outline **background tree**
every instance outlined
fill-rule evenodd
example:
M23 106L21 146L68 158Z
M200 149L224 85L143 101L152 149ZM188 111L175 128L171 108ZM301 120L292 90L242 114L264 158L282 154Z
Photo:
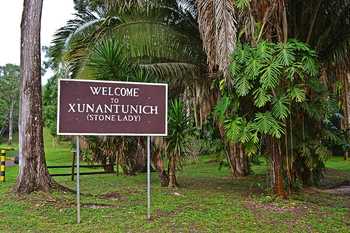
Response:
M41 55L40 36L42 8L43 0L24 0L23 11L21 26L21 80L20 103L19 138L19 154L20 158L19 173L14 191L18 193L30 193L37 190L46 191L50 189L52 182L47 169L45 158L43 136L42 102L41 87Z
M57 106L58 78L61 74L55 74L54 76L50 78L45 86L44 85L43 92L43 116L45 125L49 130L52 135L56 135L57 133Z
M350 71L349 67L350 61L349 57L350 41L350 1L346 0L332 0L328 1L322 0L303 1L297 0L295 1L289 1L289 13L288 17L290 34L296 38L309 44L314 48L319 55L321 63L321 78L333 92L338 91L338 100L342 107L340 123L345 135L349 139L350 117ZM346 159L349 153L349 144L343 143L344 157Z
M0 135L7 130L8 134L8 144L11 145L13 140L13 136L15 125L18 121L18 113L19 91L20 68L16 65L8 64L5 66L0 68L1 69L0 78L0 105L2 110L0 118Z

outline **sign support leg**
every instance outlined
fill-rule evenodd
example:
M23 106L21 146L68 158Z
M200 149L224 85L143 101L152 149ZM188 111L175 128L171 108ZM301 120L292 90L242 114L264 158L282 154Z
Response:
M76 182L77 188L76 186L77 192L77 224L80 224L80 143L79 136L76 136L76 167L77 173Z
M151 218L151 176L150 172L151 164L151 155L150 157L151 151L151 137L149 136L147 136L147 219L150 220Z

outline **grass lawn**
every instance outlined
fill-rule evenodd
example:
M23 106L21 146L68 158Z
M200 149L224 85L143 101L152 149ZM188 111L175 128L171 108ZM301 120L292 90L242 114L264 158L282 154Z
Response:
M292 195L288 200L276 200L267 193L263 192L266 184L265 170L266 166L253 166L254 175L245 178L232 180L227 169L218 170L218 164L210 161L209 157L201 157L200 161L190 163L177 175L181 187L174 190L160 187L157 173L152 173L152 221L146 221L146 174L141 174L131 177L111 175L81 176L82 201L82 221L80 225L75 224L76 219L75 198L74 193L54 192L49 194L37 193L27 196L16 196L11 193L11 188L14 184L17 173L17 167L7 168L7 182L0 184L0 232L94 232L188 232L276 232L350 232L350 197L324 193L317 189L308 189ZM66 164L71 164L71 149L68 143L53 146L51 138L46 133L46 154L49 165ZM327 165L329 169L326 178L338 181L350 179L350 161L345 162L340 158L333 158ZM70 181L70 177L57 177L56 181L71 188L75 189L75 182Z

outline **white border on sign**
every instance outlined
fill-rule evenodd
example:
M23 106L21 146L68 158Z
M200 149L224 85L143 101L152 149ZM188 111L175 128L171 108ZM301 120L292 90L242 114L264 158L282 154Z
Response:
M58 79L58 83L57 108L57 135L72 135L93 136L167 136L168 134L168 84L162 83L152 83L134 82L118 81L100 80L96 80L74 79ZM165 96L166 99L165 104L165 132L166 133L162 134L130 133L61 133L59 132L60 112L60 91L61 81L83 82L109 83L122 84L131 84L146 85L165 86L166 91Z

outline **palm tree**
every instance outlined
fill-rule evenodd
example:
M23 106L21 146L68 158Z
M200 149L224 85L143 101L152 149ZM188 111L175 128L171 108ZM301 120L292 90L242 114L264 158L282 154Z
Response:
M239 0L235 1L225 0L219 1L199 0L195 2L198 9L198 20L204 45L208 58L208 62L212 72L221 71L226 66L220 66L219 62L215 59L220 39L231 38L227 45L235 48L237 41L233 40L234 37L239 38L240 41L248 43L255 47L261 40L267 40L273 42L286 42L291 36L308 43L314 48L321 59L323 65L321 70L322 77L324 78L335 69L338 77L339 75L347 91L349 87L349 74L346 64L349 64L348 54L349 48L349 1L347 0L335 0L329 1L315 0L311 1L263 0ZM229 34L235 31L237 35L216 38L222 28ZM350 107L345 104L345 108L346 121L344 125L349 125L349 114ZM343 97L343 102L350 103L350 96L346 93ZM305 117L301 117L303 122L302 128L305 128ZM236 82L237 80L230 82L226 82L229 86ZM220 131L224 131L222 122ZM228 51L223 48L222 51ZM336 69L331 67L335 65Z
M207 55L207 60L210 76L220 80L222 76L227 80L231 80L229 77L228 67L230 62L230 56L234 51L236 46L238 31L238 12L234 1L230 0L213 1L209 0L197 0L195 3L198 14L198 22L201 35L203 41L203 45ZM222 139L225 144L227 159L230 165L232 175L235 177L245 176L249 174L249 166L248 159L245 153L242 145L235 143L230 143L225 140L225 136L223 122L217 121L216 124L219 130ZM212 101L209 110L219 101L217 93L219 89L215 89L211 94L214 101ZM191 0L187 3L190 4Z
M199 82L205 66L205 55L202 49L201 42L195 20L191 14L177 5L176 1L156 1L152 2L136 1L119 1L119 5L112 1L107 1L96 6L89 5L85 8L80 8L75 19L68 22L66 26L60 29L57 33L50 51L52 62L56 68L67 66L72 78L112 80L147 81L166 81L170 83L170 98L181 96L185 89L189 89L194 83ZM130 159L134 159L124 153L133 152L126 148L133 148L135 141L124 138L121 144L125 146L125 150L121 151L121 158ZM128 170L130 166L123 167ZM129 161L131 165L136 163Z
M57 66L63 62L68 63L73 78L84 76L84 66L94 45L98 42L108 38L113 38L117 44L123 45L126 52L123 55L125 59L137 65L142 68L150 71L159 78L179 76L181 77L191 75L191 77L198 77L201 65L204 55L201 51L200 37L196 33L196 24L190 14L186 14L167 5L149 4L147 6L136 4L136 2L125 8L121 5L115 4L111 5L106 3L102 5L95 11L88 9L83 10L76 15L76 19L69 21L66 26L60 29L57 33L50 51L53 59L53 63Z

